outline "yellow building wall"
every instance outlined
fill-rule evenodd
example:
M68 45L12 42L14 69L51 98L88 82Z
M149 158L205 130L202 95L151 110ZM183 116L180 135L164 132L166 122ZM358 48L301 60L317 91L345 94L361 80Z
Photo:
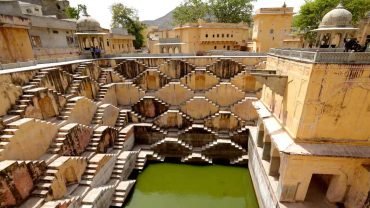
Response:
M0 63L9 63L26 61L33 60L34 57L27 29L15 28L8 28L0 27Z
M291 30L293 16L292 12L287 14L262 14L254 16L254 23L253 34L252 38L255 43L255 48L253 48L253 52L268 52L270 48L279 48L283 47L283 40L288 38Z
M368 77L370 77L370 65L332 64L312 64L295 61L269 56L268 59L266 69L270 70L277 69L279 74L288 75L287 87L284 95L280 95L274 92L274 90L264 85L261 97L262 102L269 108L293 138L297 140L303 140L315 142L326 142L324 141L337 142L356 141L362 143L369 142L370 130L369 126L370 120L370 83Z

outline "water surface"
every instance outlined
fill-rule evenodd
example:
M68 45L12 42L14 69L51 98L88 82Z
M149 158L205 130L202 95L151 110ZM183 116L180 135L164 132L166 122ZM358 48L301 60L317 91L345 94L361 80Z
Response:
M138 177L133 195L126 208L258 208L258 205L251 179L248 169L244 168L220 166L194 166L178 164L151 164Z

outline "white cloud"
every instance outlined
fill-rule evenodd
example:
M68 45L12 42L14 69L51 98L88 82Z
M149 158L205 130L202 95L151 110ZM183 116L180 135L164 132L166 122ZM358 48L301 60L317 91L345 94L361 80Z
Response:
M83 4L87 5L88 13L100 22L102 27L106 28L110 28L111 19L110 6L115 3L122 3L130 7L137 9L141 21L142 20L149 20L156 19L163 16L169 12L182 2L184 0L119 0L121 1L115 0L69 0L71 5L72 6L76 6L79 4ZM253 4L255 4L255 9L262 7L275 7L282 6L285 0L259 0ZM298 11L300 6L304 3L304 0L287 0L286 2L288 6L296 7L294 11Z

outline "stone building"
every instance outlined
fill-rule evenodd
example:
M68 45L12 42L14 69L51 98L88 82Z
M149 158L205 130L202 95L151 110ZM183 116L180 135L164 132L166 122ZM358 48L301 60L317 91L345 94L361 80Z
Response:
M22 62L26 62L34 59L30 40L28 35L28 31L30 27L30 20L27 18L21 16L17 16L7 15L0 14L0 64L6 64L13 63L18 61Z
M47 16L44 16L41 10L42 6L37 5L23 2L19 2L22 12L25 17L29 18L31 22L31 26L29 30L29 34L32 46L35 59L40 63L42 63L44 59L49 62L51 58L52 59L58 59L75 58L79 57L79 50L76 43L74 38L74 34L76 31L76 24L74 20L59 19Z
M284 3L284 7L270 8L261 8L256 11L253 17L253 22L252 47L252 52L268 52L272 48L279 48L283 47L284 40L288 39L291 32L292 23L293 17L293 7L287 7Z
M96 47L100 48L103 56L117 55L127 53L131 53L135 51L133 44L135 37L129 34L126 29L122 28L112 28L111 30L105 29L100 27L100 23L91 17L84 16L80 18L77 22L77 33L75 33L78 40L80 49L83 54L90 54L90 47Z
M49 16L53 16L59 19L66 19L67 17L65 12L67 7L69 6L69 1L67 0L22 0L22 2L29 3L35 5L41 6L41 11L43 14L44 15Z
M49 16L45 16L42 11L42 6L25 2L17 1L0 1L0 14L7 15L7 19L10 20L14 17L14 21L9 21L0 27L5 28L13 28L11 37L9 37L9 29L7 34L8 39L4 39L3 43L8 45L7 48L17 48L12 50L4 50L3 54L8 57L2 57L0 61L5 68L12 67L17 64L24 65L32 65L39 63L62 61L80 58L80 53L74 38L74 34L76 30L76 23L72 20L57 19L56 17ZM7 52L18 50L10 55L5 55ZM19 25L19 19L23 20L23 25ZM13 37L17 37L16 41ZM7 42L11 40L8 44Z
M209 23L199 20L198 23L190 23L176 27L171 30L157 31L149 34L148 44L150 53L167 53L171 54L180 53L195 54L198 52L206 52L212 50L223 50L234 51L247 50L248 32L249 28L247 24L242 23L238 24L224 23Z
M268 57L266 70L276 69L278 75L287 76L286 89L282 90L275 83L264 87L260 101L254 103L259 115L258 131L254 133L249 141L249 166L252 170L255 186L262 193L259 199L263 207L302 207L337 207L336 202L350 208L361 208L369 206L370 174L368 165L370 161L369 124L369 94L370 53L352 53L320 51L273 49Z

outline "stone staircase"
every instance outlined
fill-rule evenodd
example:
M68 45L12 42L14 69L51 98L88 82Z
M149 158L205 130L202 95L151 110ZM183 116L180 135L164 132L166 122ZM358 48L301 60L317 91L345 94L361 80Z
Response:
M200 153L193 153L187 156L182 158L181 161L181 162L186 163L205 163L212 164L212 159L209 158L205 156Z
M69 124L59 129L57 136L53 143L50 147L48 151L48 153L68 156L79 155L84 152L85 145L90 142L86 141L81 141L80 137L88 137L84 139L89 139L90 141L90 135L92 134L87 134L87 132L91 132L94 130L90 127L85 125L79 124ZM87 135L77 135L76 134L72 135L72 133L80 133L82 129L83 133ZM76 130L78 131L76 132L72 132ZM75 137L78 136L77 138Z
M134 168L136 163L136 160L139 154L139 151L123 151L117 158L111 177L111 179L122 180L126 180L129 176Z
M241 151L245 151L241 146L235 143L230 140L222 139L217 139L217 140L210 143L206 145L201 148L201 151L204 151L211 148L221 144L228 144L235 148L236 149L240 150Z
M72 197L60 200L54 201L50 201L43 204L40 208L54 208L71 207L80 207L81 203L81 197L77 196L73 196L75 197ZM35 208L34 206L33 208Z
M247 154L245 155L244 155L234 160L230 161L230 164L235 165L244 165L248 164L248 160L249 158Z
M115 126L115 128L116 128L120 130L125 127L128 123L128 113L131 111L125 110L121 110L119 113Z
M106 158L113 158L117 156L116 154L98 154L89 160L85 171L81 178L80 184L89 186L92 185L92 182L94 178L98 172L102 167L98 164L102 161L100 160L94 160L95 157Z
M54 183L58 183L57 180L64 180L58 177L63 173L59 173L59 168L64 164L57 161L57 164L49 165L44 175L39 179L39 184L38 182L35 189L32 193L32 195L36 197L40 197L45 199L52 198L53 193L52 188L52 184ZM69 160L84 161L87 159L83 157L64 157ZM71 184L65 184L67 186ZM63 182L66 183L66 181Z
M123 207L124 203L126 200L129 194L134 186L136 182L136 180L127 180L129 181L124 181L120 182L117 186L114 194L113 195L112 202L110 206L111 207Z
M178 144L183 147L189 150L193 149L192 148L192 146L191 146L183 141L182 141L177 138L169 137L167 137L157 142L150 146L152 147L149 148L153 149L160 145L167 143L174 143Z

